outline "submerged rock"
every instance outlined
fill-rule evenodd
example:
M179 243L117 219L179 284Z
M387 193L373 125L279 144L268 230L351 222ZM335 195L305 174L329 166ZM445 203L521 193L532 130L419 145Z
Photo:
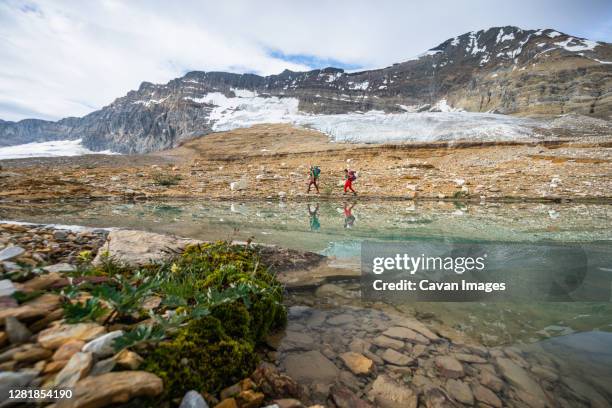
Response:
M341 408L372 408L372 404L359 398L358 396L346 387L338 385L334 385L331 389L330 395L336 407Z
M453 408L457 405L448 398L447 394L441 389L434 386L425 390L423 398L426 408Z
M457 401L469 405L473 405L474 401L474 397L470 388L468 384L467 384L462 381L453 379L449 379L446 383L445 389L446 389L451 397Z
M454 353L453 356L458 360L463 362L472 363L483 364L487 362L487 360L481 357L475 355L463 353Z
M394 408L398 407L413 408L417 408L417 395L410 387L399 384L386 375L379 375L374 382L368 394L371 399L373 399L376 405L382 408Z
M403 341L390 338L386 336L382 335L380 335L373 339L372 342L375 345L384 348L391 348L397 350L403 349L404 345L405 345Z
M406 327L396 326L397 327L392 327L383 332L385 336L410 342L420 344L427 345L430 343L429 339L422 335Z
M479 378L481 384L496 392L500 392L504 386L504 382L498 377L494 374L487 370L482 370Z
M483 403L493 407L500 408L502 407L502 403L500 399L499 399L497 395L487 388L481 385L474 385L473 388L473 395L476 400Z
M296 319L304 317L311 314L312 312L312 308L308 306L298 305L294 306L292 306L288 308L288 317L291 321L291 319Z
M367 375L371 373L375 370L375 366L373 361L359 353L353 352L347 352L340 355L340 358L352 372L356 375Z
M534 401L540 401L537 405L546 406L546 397L540 385L530 377L527 371L511 360L506 358L497 358L495 362L500 371L501 375L509 381L515 387L534 397Z
M310 351L302 353L288 355L284 361L284 365L288 375L292 378L299 382L309 383L315 381L331 382L335 380L339 374L339 370L331 361L318 351Z
M398 366L406 366L411 364L415 360L408 356L398 352L392 349L386 349L382 355L381 354L382 359L388 363Z
M425 326L424 324L416 320L407 318L402 318L394 321L395 325L408 328L414 331L419 333L424 336L431 341L435 341L439 340L439 337Z
M335 326L345 325L355 321L355 317L349 314L341 314L330 318L327 321L328 324Z
M291 331L287 331L281 343L280 348L287 351L292 350L312 350L315 344L315 340L312 336L308 334L303 332Z
M445 377L452 378L459 378L465 376L464 370L462 364L458 360L453 357L449 356L440 356L435 358L435 365L441 375Z

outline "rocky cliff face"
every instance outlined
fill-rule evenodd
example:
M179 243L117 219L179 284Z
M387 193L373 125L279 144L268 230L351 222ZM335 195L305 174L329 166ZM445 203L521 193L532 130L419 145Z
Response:
M59 121L54 122L36 119L28 119L15 123L0 120L0 147L33 142L73 139L70 135L72 129L80 122L80 118L66 118Z
M166 84L143 83L138 90L132 91L105 107L82 118L70 118L55 122L28 120L17 122L0 122L0 146L34 141L82 138L85 146L93 150L109 149L124 153L142 153L176 146L180 141L211 132L215 119L211 114L215 105L203 97L213 92L232 97L242 89L264 96L289 97L298 99L300 111L318 114L333 114L377 109L389 112L436 109L436 103L444 99L452 106L470 111L525 115L552 115L575 113L611 120L612 116L612 44L577 38L552 30L525 30L509 26L467 33L448 40L418 57L383 69L349 73L333 68L303 72L284 71L280 74L264 77L251 74L236 74L220 72L191 72Z

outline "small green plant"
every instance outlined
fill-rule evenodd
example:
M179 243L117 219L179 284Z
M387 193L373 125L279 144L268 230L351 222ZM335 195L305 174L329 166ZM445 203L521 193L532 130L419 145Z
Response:
M93 258L92 251L88 250L84 250L79 252L77 259L80 263L87 263L87 264L91 263L91 262Z
M79 302L73 303L69 301L62 304L64 311L64 317L68 323L76 323L86 321L96 321L106 313L108 312L108 309L103 306L98 298L93 297L88 299L83 303Z
M153 177L154 184L167 187L170 186L178 185L179 183L182 179L182 177L178 175L171 175L160 173L156 173Z
M165 332L163 326L147 324L141 324L134 329L115 339L113 343L113 347L117 352L123 349L136 346L146 342L155 342L160 341L165 338Z
M44 294L44 291L38 290L34 290L36 291L29 292L25 292L17 291L12 294L12 297L20 304L21 304L34 299Z
M460 190L458 190L453 194L453 198L456 199L462 199L467 197L467 195L464 191Z
M132 269L127 266L120 263L115 260L110 254L108 250L104 250L98 254L100 254L99 261L98 265L94 266L90 265L84 265L83 268L85 270L89 270L86 274L93 275L101 275L112 276L128 274L132 273Z
M126 318L141 311L141 308L147 296L151 295L155 289L160 285L158 279L150 279L144 282L137 284L130 282L128 278L118 275L115 279L118 289L113 286L106 284L97 286L92 292L94 296L99 298L108 303L112 310L105 323L111 322L116 318Z

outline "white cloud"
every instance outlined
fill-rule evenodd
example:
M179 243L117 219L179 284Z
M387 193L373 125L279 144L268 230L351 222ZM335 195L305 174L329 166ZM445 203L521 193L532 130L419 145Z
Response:
M165 82L190 70L217 70L266 74L277 73L285 69L302 70L308 67L271 57L268 50L277 50L285 54L302 54L369 67L383 66L406 59L438 44L446 39L473 29L512 24L528 28L551 27L580 36L579 28L594 30L600 20L604 27L609 18L605 1L594 1L587 7L584 2L570 5L561 0L500 2L497 7L489 0L467 2L445 1L436 2L376 1L312 1L304 2L273 0L255 2L246 0L214 2L189 1L171 2L166 1L108 0L80 2L61 0L53 2L38 0L0 0L0 119L11 120L33 117L55 119L66 116L81 116L111 102L115 98L138 86L142 81Z

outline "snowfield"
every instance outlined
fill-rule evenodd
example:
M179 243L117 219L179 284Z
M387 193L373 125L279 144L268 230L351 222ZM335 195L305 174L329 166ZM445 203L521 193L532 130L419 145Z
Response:
M80 138L77 140L51 141L45 142L38 142L18 145L5 147L0 147L0 160L7 159L16 159L34 157L47 157L70 156L75 156L89 154L115 154L109 151L94 152L82 146Z
M289 123L315 129L329 135L333 141L342 141L368 143L382 143L387 142L453 140L463 139L474 140L512 140L522 138L528 138L533 135L533 129L538 123L533 120L496 114L464 112L455 109L448 105L446 100L441 100L431 108L437 112L411 112L390 114L378 111L329 115L308 115L298 111L298 102L297 98L273 97L262 97L251 92L234 90L237 97L228 98L221 93L210 93L201 98L188 98L196 102L215 105L210 117L213 131L225 131L265 123Z

